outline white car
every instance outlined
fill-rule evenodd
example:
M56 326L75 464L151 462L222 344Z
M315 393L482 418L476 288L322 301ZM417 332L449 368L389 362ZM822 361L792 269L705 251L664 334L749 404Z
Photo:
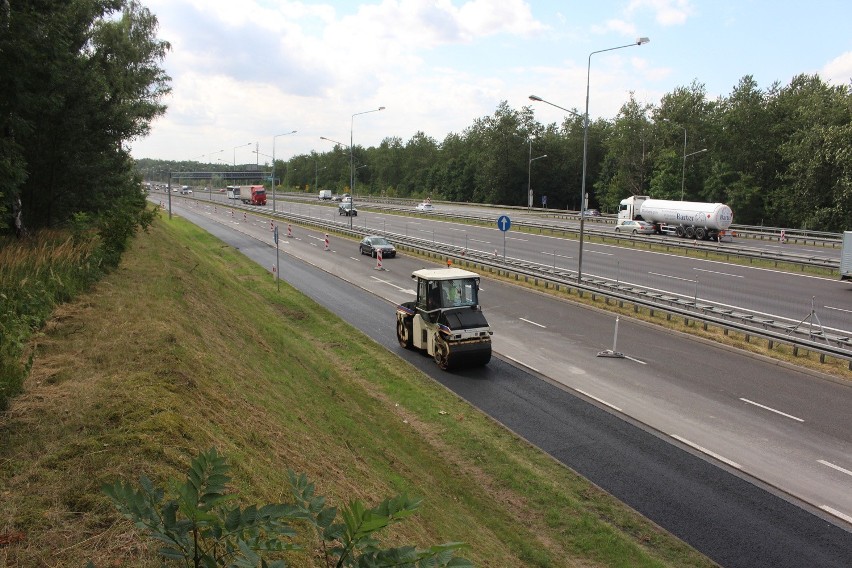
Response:
M432 204L427 202L424 202L417 205L416 208L417 211L426 212L430 212L434 211L434 208Z

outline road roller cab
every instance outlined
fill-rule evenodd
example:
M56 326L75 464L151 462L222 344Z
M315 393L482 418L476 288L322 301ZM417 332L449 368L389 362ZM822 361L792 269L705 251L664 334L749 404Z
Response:
M432 356L439 367L446 370L453 368L486 365L491 359L491 330L481 310L478 299L480 277L476 273L456 268L419 269L411 275L416 282L417 301L402 304L397 307L397 336L401 346L421 350Z

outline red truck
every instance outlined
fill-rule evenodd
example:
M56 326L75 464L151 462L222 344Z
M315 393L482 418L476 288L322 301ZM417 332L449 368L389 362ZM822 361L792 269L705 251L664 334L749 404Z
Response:
M245 204L262 205L266 205L266 195L264 186L260 185L252 185L250 186L239 186L239 199Z

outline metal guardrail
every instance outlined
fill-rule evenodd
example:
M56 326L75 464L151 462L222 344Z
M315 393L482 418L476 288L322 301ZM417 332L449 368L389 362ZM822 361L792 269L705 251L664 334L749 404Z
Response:
M723 308L631 285L621 284L599 279L584 277L581 283L576 281L576 274L569 270L553 269L513 259L502 260L487 252L468 249L454 245L433 243L427 240L376 229L349 228L348 221L327 221L304 215L280 212L263 212L278 218L291 219L295 222L359 239L368 234L380 234L394 241L398 248L406 248L443 259L453 258L502 276L514 276L558 290L575 291L581 296L588 294L594 299L599 295L623 305L626 301L634 306L634 311L644 308L651 312L662 311L673 317L682 317L687 325L690 319L701 323L706 331L709 325L723 329L726 335L731 331L743 334L748 342L751 337L759 337L769 342L770 348L776 343L790 345L795 356L800 348L819 353L822 362L828 356L847 361L848 367L852 371L852 335L832 335L812 326L794 325L779 318L770 318L763 315L751 314L746 310ZM232 203L231 207L257 212L256 208Z
M787 263L796 265L839 270L839 259L818 256L750 248L740 246L733 248L717 242L692 240L673 237L616 234L610 230L605 230L589 227L586 230L587 234L609 239L643 245L664 247L668 250L675 249L683 251L703 252L707 256L717 254L727 258L736 257L747 259L751 262L757 260L776 263ZM565 234L579 234L579 228L557 226L525 220L513 220L513 226L531 231L547 232L559 232ZM424 215L449 219L458 219L483 224L492 224L496 222L496 217L484 217L480 215L467 215L456 212L446 212L434 211ZM386 205L379 208L384 211L408 214L422 214L407 208L399 208ZM383 206L386 200L361 198L361 203L378 204ZM600 216L586 219L586 224L606 222Z

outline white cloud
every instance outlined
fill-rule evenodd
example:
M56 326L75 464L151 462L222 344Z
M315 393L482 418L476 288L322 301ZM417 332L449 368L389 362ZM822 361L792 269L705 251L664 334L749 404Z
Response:
M598 34L605 34L613 31L625 36L636 36L636 27L634 23L619 19L612 19L607 21L604 25L593 26L593 31Z
M663 26L668 26L683 25L692 13L693 9L689 0L631 0L626 10L627 14L631 14L641 11L651 11L655 16L656 22Z
M852 80L852 52L846 52L827 63L819 74L827 81L836 84L842 84L849 85Z

